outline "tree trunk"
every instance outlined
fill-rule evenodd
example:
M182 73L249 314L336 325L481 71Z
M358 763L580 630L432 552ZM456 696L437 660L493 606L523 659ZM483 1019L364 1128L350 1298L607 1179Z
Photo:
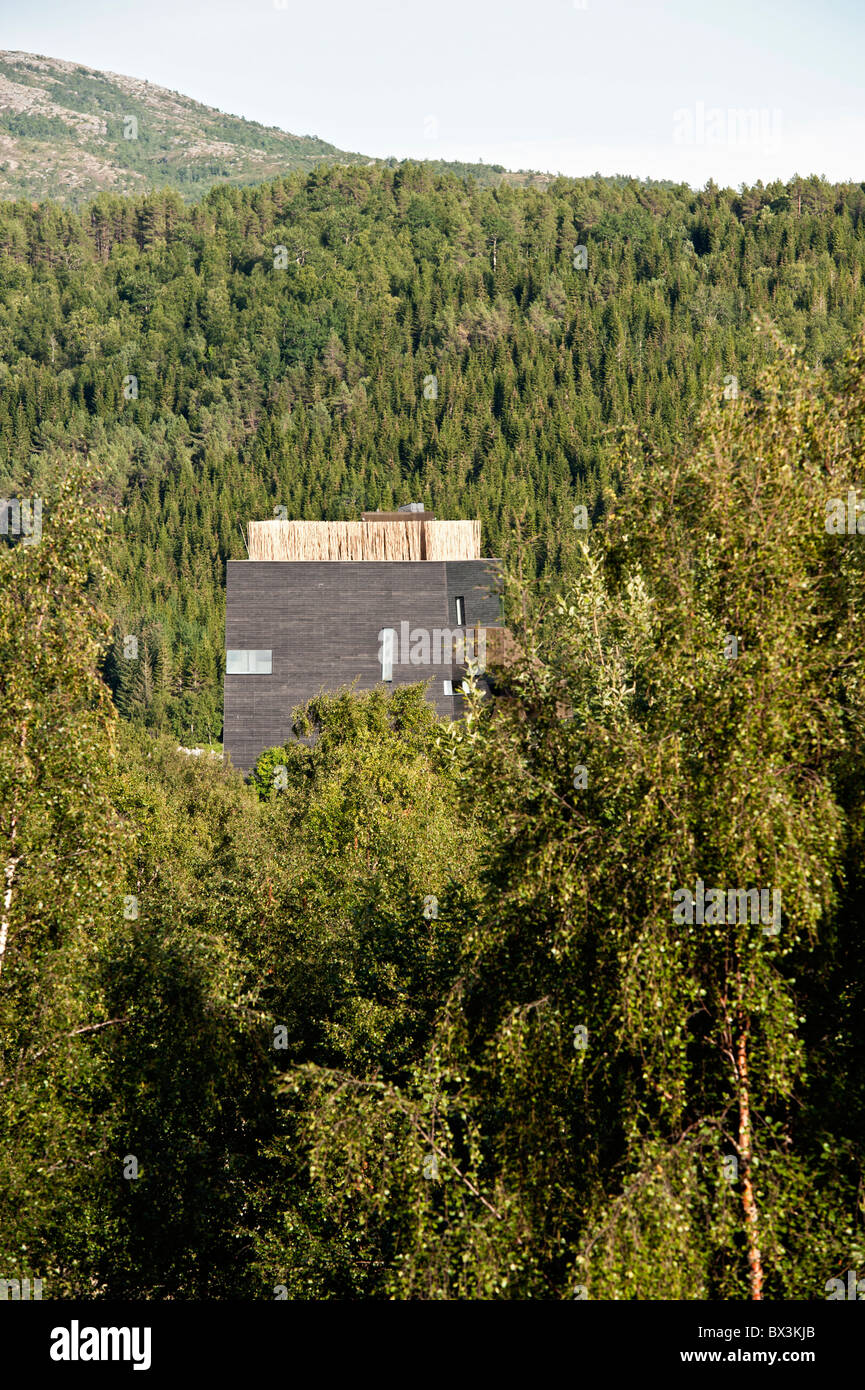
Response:
M2 917L0 917L0 971L2 971L7 943L10 923L9 912L10 914L15 872L21 856L8 858L5 867L5 888Z
M763 1272L761 1251L759 1245L758 1212L753 1190L752 1171L750 1100L747 1063L747 1034L745 1028L740 1028L737 1051L737 1063L739 1102L739 1127L738 1144L742 1181L742 1200L748 1247L751 1295L753 1300L762 1300Z

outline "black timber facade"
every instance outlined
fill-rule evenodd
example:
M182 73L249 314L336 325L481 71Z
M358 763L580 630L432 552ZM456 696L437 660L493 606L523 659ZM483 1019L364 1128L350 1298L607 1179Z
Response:
M370 690L382 682L380 633L384 630L442 632L458 630L457 598L463 599L463 629L470 633L474 627L500 624L499 563L494 559L448 561L228 561L226 585L226 650L271 652L271 674L226 674L224 692L224 750L236 767L247 773L263 750L286 743L292 736L292 709L323 691L333 692L354 685L357 690ZM460 695L446 693L446 681L459 682L463 674L443 645L440 653L432 643L429 664L413 664L402 640L397 644L390 687L430 680L427 695L441 716L459 717L462 703Z

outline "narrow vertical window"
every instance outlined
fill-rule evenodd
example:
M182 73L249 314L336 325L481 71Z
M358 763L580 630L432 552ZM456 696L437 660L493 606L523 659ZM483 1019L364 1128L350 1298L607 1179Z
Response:
M459 627L465 625L465 601L463 596L459 596L455 598L456 612L456 622Z
M379 634L379 657L381 665L381 682L391 683L393 678L393 665L396 634L394 629L382 629Z

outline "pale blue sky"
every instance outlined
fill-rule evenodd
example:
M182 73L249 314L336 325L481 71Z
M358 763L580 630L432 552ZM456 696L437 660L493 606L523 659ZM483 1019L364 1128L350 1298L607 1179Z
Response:
M865 0L717 0L658 0L654 4L628 0L450 0L200 0L0 0L0 47L40 53L151 80L230 112L376 156L449 158L545 169L578 175L596 171L729 184L815 172L837 179L865 179Z

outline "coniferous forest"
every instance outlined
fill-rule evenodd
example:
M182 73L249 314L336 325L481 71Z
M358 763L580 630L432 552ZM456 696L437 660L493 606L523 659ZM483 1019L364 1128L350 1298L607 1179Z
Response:
M52 1297L178 1299L825 1299L828 1281L865 1263L865 971L861 869L865 858L865 285L865 187L807 179L734 190L596 177L492 188L409 164L316 170L248 189L219 185L190 207L172 190L84 205L0 203L0 496L41 500L41 535L0 538L0 1134L0 1273L44 1279ZM418 687L321 695L297 716L302 739L279 751L288 785L242 776L218 758L181 751L221 742L225 561L243 557L246 522L271 516L339 519L415 501L443 517L480 517L486 555L503 556L515 654L488 694L470 678L465 720L440 723ZM756 922L725 910L729 895L758 890L780 906Z

